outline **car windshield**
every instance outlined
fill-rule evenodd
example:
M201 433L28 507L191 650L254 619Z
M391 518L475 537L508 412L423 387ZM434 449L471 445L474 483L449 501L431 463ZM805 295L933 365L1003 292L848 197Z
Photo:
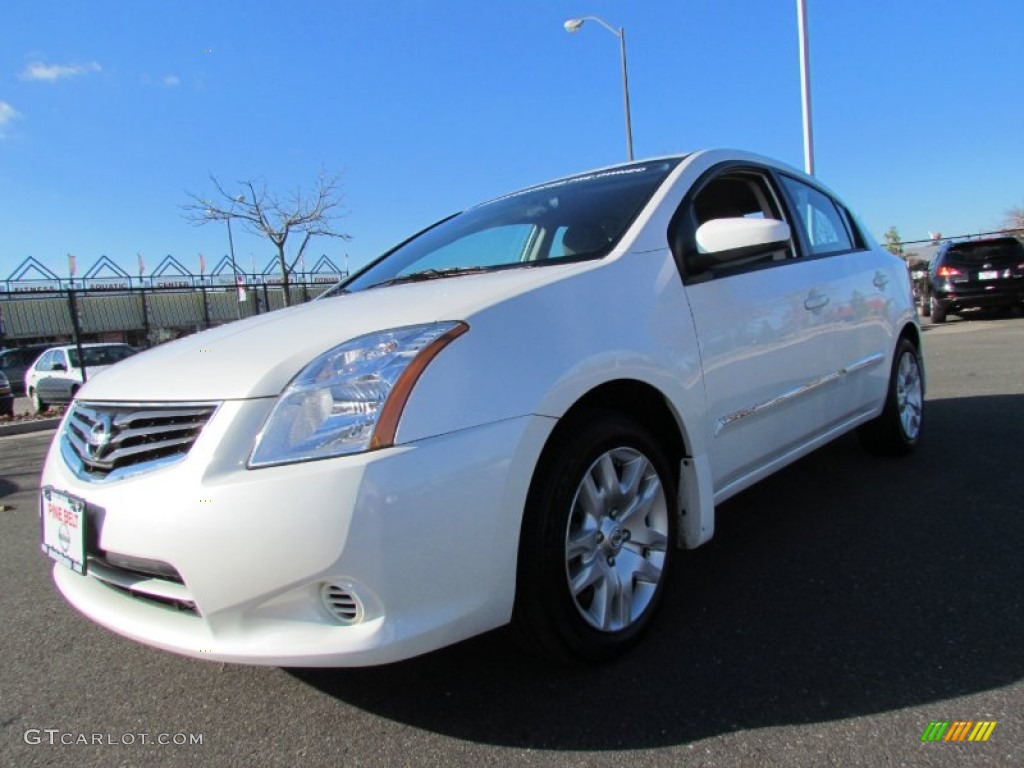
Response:
M112 346L110 347L85 347L82 351L86 367L111 365L124 359L136 351L128 346ZM72 367L81 368L77 349L72 349L68 352Z
M399 246L349 280L332 289L327 295L365 289L384 284L431 279L494 269L538 265L578 259L599 258L611 250L672 169L680 162L677 158L629 165L566 178L500 197L442 221Z
M962 243L951 246L949 253L949 257L959 262L972 264L1012 262L1014 265L1024 260L1024 245L1014 238L1003 238L994 240Z

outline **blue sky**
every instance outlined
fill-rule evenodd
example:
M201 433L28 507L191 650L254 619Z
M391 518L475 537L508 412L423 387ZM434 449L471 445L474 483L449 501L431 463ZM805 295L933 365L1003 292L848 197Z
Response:
M104 254L133 271L140 251L150 269L168 253L195 269L202 251L209 266L227 252L226 230L218 223L196 228L180 215L187 191L211 195L210 172L226 183L259 176L282 194L311 183L320 167L341 172L347 213L337 224L352 241L315 240L307 253L358 266L418 229L453 211L529 184L625 159L618 42L594 23L569 36L561 25L570 16L596 15L627 30L635 154L642 157L716 146L741 147L803 165L795 0L515 0L376 0L69 2L5 3L0 27L0 280L29 255L65 275L68 253L75 253L80 274ZM1024 63L1020 42L1024 13L1022 0L808 0L817 177L840 193L878 239L893 224L907 240L995 229L1008 207L1024 204L1024 104L1018 90ZM236 251L241 264L264 266L273 250L236 229Z

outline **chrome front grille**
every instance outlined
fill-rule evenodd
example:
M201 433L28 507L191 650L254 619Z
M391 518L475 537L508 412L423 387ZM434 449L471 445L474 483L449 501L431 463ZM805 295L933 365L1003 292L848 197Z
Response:
M184 458L217 407L217 403L179 403L163 404L75 402L66 418L61 439L61 450L66 462L79 478L90 481L111 480L149 470Z

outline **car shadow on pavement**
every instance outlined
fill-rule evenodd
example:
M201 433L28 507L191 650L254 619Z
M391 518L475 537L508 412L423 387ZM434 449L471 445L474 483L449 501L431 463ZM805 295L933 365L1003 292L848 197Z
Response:
M981 308L968 310L961 314L950 314L945 323L935 324L926 316L920 316L921 330L924 332L954 325L973 322L994 322L1024 315L1024 308L1005 309L1001 308Z
M736 730L841 719L930 703L1011 684L1024 677L1020 586L1024 581L1023 473L1019 472L1020 436L1024 431L1024 395L928 401L923 443L913 456L890 460L865 455L854 436L846 436L722 505L713 542L678 559L663 614L636 651L607 666L561 668L522 654L498 631L416 659L384 667L342 670L291 670L294 676L332 697L390 719L455 738L514 747L574 750L616 750L680 744Z

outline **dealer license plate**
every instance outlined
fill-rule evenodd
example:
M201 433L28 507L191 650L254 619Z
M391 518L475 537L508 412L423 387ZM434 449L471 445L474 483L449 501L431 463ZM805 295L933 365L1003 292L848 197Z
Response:
M84 574L86 570L85 537L87 520L84 501L52 488L44 488L41 493L42 551L53 559L80 574Z
M1000 273L996 270L992 270L990 271L980 271L978 274L978 280L993 280L998 279Z

